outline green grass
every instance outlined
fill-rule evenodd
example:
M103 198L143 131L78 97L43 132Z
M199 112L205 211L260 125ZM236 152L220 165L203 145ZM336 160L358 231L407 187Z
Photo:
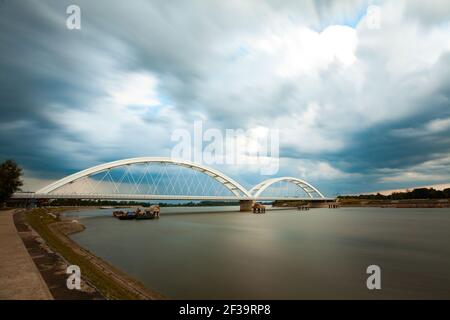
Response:
M139 299L137 295L124 288L112 280L94 265L86 258L78 254L65 244L49 229L48 225L59 220L46 213L49 211L55 214L64 210L59 209L50 209L46 211L42 209L35 209L25 214L26 220L37 233L45 240L47 244L53 251L57 252L61 255L71 264L78 265L82 272L82 276L89 280L107 299L118 299L122 300Z

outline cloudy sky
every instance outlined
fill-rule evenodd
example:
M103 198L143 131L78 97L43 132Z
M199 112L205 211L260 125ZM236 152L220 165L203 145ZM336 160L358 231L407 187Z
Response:
M289 175L307 179L328 195L363 192L450 182L450 4L447 0L343 1L246 0L214 1L130 1L0 0L0 159L13 158L25 169L26 189L33 190L49 181L102 162L137 156L170 156L175 143L170 137L176 128L192 131L194 121L203 121L205 127L221 129L278 128L280 135L280 169L276 176ZM257 167L239 165L215 166L248 187L267 177L261 176ZM81 9L81 30L66 29L66 7L76 3ZM379 28L374 27L366 11L370 4L378 6L380 15Z

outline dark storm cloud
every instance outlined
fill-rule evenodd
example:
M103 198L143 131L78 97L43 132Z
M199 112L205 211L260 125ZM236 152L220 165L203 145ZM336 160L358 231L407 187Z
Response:
M426 83L436 82L429 94L419 100L410 103L416 106L410 115L396 121L386 121L386 123L375 126L355 134L352 138L354 142L351 147L336 155L336 158L353 160L353 171L365 172L382 167L406 168L433 159L450 150L450 127L434 132L421 132L423 127L435 119L450 119L450 54L447 53L440 57L439 61L429 73L419 75ZM404 94L408 95L413 93L405 89ZM411 134L400 134L406 130ZM397 107L394 103L391 107L395 109ZM400 89L399 84L394 90Z
M2 157L14 157L28 169L49 174L56 172L67 173L70 169L60 161L69 155L58 152L60 146L50 144L48 137L57 137L76 143L82 143L77 137L67 132L56 123L49 120L48 114L66 109L74 109L81 110L87 107L93 99L103 94L102 89L96 82L99 77L108 75L108 67L117 56L126 67L128 61L125 55L121 55L120 46L106 34L99 40L95 32L78 33L69 33L65 26L65 10L69 2L55 1L38 2L32 1L8 1L3 3L0 13L0 45L1 49L0 70L0 97L1 121L0 153ZM90 30L89 25L84 28Z
M329 181L318 173L307 178L320 183L331 193L367 191L369 182L376 186L384 175L383 169L427 170L420 164L445 157L450 153L449 128L445 127L445 119L450 118L450 61L448 50L437 35L448 34L447 2L438 1L422 13L420 2L383 4L385 28L377 32L364 29L363 15L369 1L250 1L246 2L210 1L169 2L165 1L76 1L82 10L82 31L70 31L65 28L66 8L73 1L3 1L0 7L0 159L13 157L37 177L57 177L99 162L138 155L168 155L171 146L170 133L177 128L191 125L195 119L207 119L209 128L247 128L259 125L282 130L281 156L287 159L279 174L296 175L296 161L302 165L327 162L334 177ZM320 38L320 33L332 24L343 24L357 28L354 35L358 38L354 61L349 68L339 61L312 60L311 72L285 51L293 50L294 58L306 51L305 47L294 47L307 36ZM155 87L160 105L150 110L133 105L122 106L111 100L111 83L125 85L134 72L157 79ZM250 185L260 179L252 173L240 172L237 178ZM407 18L402 22L396 15L397 5ZM303 34L300 27L310 28L318 34ZM404 60L419 61L415 68ZM416 20L425 26L414 30ZM426 53L443 52L438 58ZM444 24L444 31L432 29ZM442 172L445 180L450 172ZM269 51L279 45L278 51Z

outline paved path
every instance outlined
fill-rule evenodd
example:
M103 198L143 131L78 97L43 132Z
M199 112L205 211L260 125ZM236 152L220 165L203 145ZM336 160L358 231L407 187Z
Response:
M53 299L53 298L39 271L27 251L18 233L13 220L13 210L8 211L0 211L0 300L11 299L15 299L19 300L28 299L32 300Z

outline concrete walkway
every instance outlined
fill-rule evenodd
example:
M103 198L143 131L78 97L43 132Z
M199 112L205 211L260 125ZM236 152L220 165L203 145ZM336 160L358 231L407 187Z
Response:
M33 261L23 243L14 224L13 217L14 210L8 211L0 211L0 300L11 300L9 299L23 300L27 299L32 300L53 299L51 294L39 271Z

